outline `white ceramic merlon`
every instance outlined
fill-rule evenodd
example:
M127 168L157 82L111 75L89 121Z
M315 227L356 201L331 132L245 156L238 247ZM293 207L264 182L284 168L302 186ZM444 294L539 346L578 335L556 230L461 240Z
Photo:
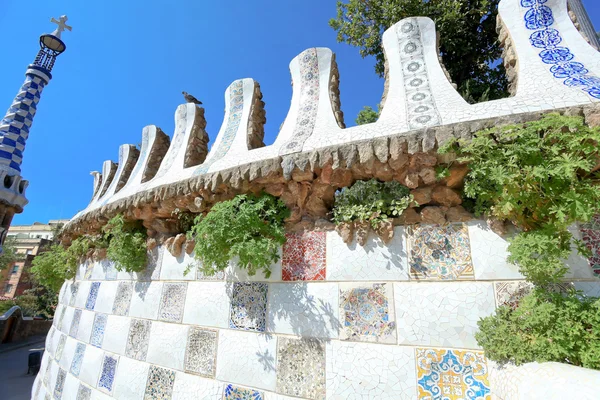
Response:
M120 192L108 193L99 204L97 198L111 182L102 182L89 206L80 215L97 207L155 187L261 160L361 140L365 140L437 126L522 113L549 110L600 102L600 54L585 41L568 16L566 0L551 0L541 3L535 1L501 0L498 14L509 32L510 42L517 59L517 87L515 96L471 105L460 96L446 76L439 60L434 23L428 18L420 17L404 19L388 29L382 39L388 65L388 92L382 113L378 122L342 129L336 121L331 91L334 65L333 52L325 48L309 48L293 59L290 64L293 86L290 109L273 145L252 149L248 148L248 125L252 118L252 107L259 93L253 80L249 78L234 81L225 92L225 116L215 142L204 163L185 168L184 162L192 135L202 135L205 122L202 110L192 103L181 105L176 110L173 139L156 175L147 182L141 182L140 174L147 166L154 127L148 127L148 141L126 186ZM535 6L545 11L532 21L530 11Z
M100 199L104 194L114 179L114 172L117 168L117 164L116 164L110 160L106 160L103 164L102 171L102 180L100 184L100 188L95 195L90 205L92 205Z
M134 145L126 144L122 144L119 149L119 160L117 169L112 180L105 193L102 197L98 199L98 203L102 205L107 203L107 202L115 193L119 191L118 185L122 178L127 179L127 177L123 177L124 171L125 173L125 168L133 162L133 158L137 156L137 152Z

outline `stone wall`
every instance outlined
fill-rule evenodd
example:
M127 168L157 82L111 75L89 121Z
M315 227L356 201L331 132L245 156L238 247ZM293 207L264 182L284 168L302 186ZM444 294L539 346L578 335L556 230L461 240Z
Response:
M42 320L36 320L30 317L23 318L19 307L14 307L1 317L0 318L0 338L3 339L3 343L17 342L31 336L46 334L50 329L54 321Z

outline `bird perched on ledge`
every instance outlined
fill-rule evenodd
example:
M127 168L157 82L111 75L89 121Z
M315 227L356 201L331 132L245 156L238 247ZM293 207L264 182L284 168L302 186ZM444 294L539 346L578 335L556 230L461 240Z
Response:
M184 91L182 91L182 93L187 103L192 103L201 105L202 103L202 102L195 98L195 97Z

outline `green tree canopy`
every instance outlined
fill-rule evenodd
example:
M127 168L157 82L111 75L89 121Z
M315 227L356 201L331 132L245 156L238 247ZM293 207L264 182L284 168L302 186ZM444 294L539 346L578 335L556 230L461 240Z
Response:
M440 53L444 63L459 91L468 101L478 101L482 99L495 99L507 96L507 82L502 63L497 62L501 56L501 48L495 31L498 0L350 0L346 3L338 0L337 7L337 17L330 20L329 24L338 34L338 40L360 48L360 53L363 57L374 56L376 60L375 70L378 75L384 76L384 55L381 45L381 36L386 29L402 19L415 16L423 16L431 18L436 24L436 28L440 35Z
M366 106L361 110L360 110L355 121L357 125L361 125L366 124L373 123L377 121L379 117L380 110L374 110L371 106Z

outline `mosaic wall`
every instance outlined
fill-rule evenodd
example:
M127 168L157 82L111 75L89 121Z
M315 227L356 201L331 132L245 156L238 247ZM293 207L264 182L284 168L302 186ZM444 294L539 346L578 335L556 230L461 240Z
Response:
M386 246L375 236L371 236L364 247L343 243L336 232L309 232L289 234L280 263L274 264L270 278L259 275L249 277L234 266L211 278L197 273L197 264L187 255L177 259L165 251L156 252L150 271L136 276L114 271L112 265L100 262L80 266L75 281L66 282L60 292L55 322L48 335L42 367L31 392L34 399L84 399L88 398L149 399L345 399L349 398L398 399L491 399L495 389L490 377L496 367L486 360L474 337L479 318L489 315L501 304L515 305L531 288L506 261L506 240L492 232L482 220L461 224L396 227L394 239ZM572 281L555 286L558 291L573 286L589 295L600 295L600 281L590 264L574 263L569 273ZM597 230L599 219L579 228L583 237ZM356 273L341 275L343 264ZM185 276L183 271L191 264L193 270Z

